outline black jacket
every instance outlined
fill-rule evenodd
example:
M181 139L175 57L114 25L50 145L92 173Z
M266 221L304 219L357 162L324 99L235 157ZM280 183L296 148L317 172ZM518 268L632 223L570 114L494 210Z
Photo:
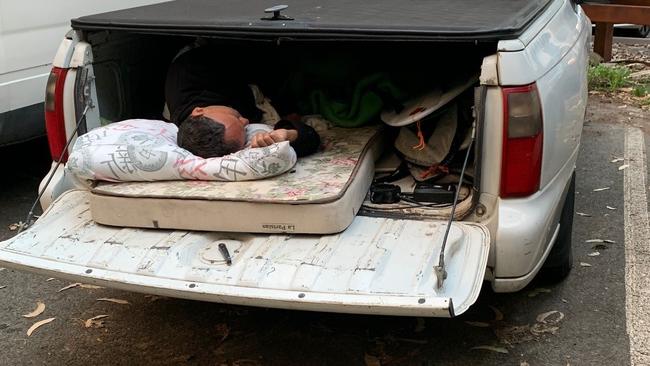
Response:
M235 109L252 123L259 123L262 117L262 112L256 106L254 96L248 84L258 84L266 94L265 81L262 76L253 71L244 76L236 70L257 70L253 65L242 67L242 62L246 63L250 58L240 55L224 57L213 47L203 46L187 51L176 59L171 65L168 71L165 87L165 97L170 113L171 122L180 125L191 113L195 107L205 107L211 105L225 105ZM293 122L286 120L280 120L274 128L294 129L298 131L298 139L290 144L299 156L309 155L317 151L320 144L320 137L314 129L300 122ZM283 98L271 96L279 115L284 115L292 111L290 107L283 102ZM236 64L227 60L238 60Z

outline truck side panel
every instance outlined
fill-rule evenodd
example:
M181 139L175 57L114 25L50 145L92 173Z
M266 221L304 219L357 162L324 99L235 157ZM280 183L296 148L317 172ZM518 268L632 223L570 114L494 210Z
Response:
M495 248L496 260L494 289L498 291L510 292L523 288L534 276L541 266L553 242L562 205L568 183L575 168L587 100L587 80L588 49L591 26L579 7L575 13L569 1L564 1L562 8L542 31L520 52L500 52L499 67L500 84L504 85L537 84L543 108L544 141L540 191L530 197L515 199L499 199L499 222Z

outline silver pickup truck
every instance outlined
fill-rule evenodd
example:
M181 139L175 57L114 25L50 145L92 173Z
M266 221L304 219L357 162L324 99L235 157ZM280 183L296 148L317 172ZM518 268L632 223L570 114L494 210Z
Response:
M568 275L572 266L571 241L576 163L587 99L587 70L591 24L579 6L570 0L406 1L287 0L286 5L268 9L269 3L260 0L176 1L78 18L59 46L47 86L46 111L47 131L53 159L52 169L41 185L44 214L28 229L0 244L0 266L132 291L230 304L352 313L447 317L463 314L476 300L485 280L497 293L521 290L538 274L557 281ZM453 205L413 204L412 200L387 206L375 203L367 193L374 179L396 170L394 142L398 127L383 128L382 139L370 138L368 130L322 130L323 151L298 161L294 170L271 180L240 182L170 181L148 182L91 182L76 180L65 167L66 144L99 127L134 118L165 120L164 80L169 64L184 46L199 41L221 48L224 59L247 54L239 73L257 64L281 75L282 65L309 66L310 59L328 60L334 73L352 64L385 70L399 70L428 85L431 92L402 105L411 116L422 112L417 103L449 94L448 80L463 79L464 91L453 95L459 114L468 115L466 145L459 155L467 159Z

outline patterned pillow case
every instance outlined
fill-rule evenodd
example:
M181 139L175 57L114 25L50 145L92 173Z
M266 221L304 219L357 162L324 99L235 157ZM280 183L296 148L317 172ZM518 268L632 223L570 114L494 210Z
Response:
M279 175L291 169L297 161L295 152L288 142L283 142L262 148L247 148L227 156L206 159L195 156L177 145L176 138L178 129L176 125L163 121L139 119L133 119L115 123L95 129L79 137L73 147L66 168L82 179L100 180L117 182L126 181L188 180L236 181L257 180Z

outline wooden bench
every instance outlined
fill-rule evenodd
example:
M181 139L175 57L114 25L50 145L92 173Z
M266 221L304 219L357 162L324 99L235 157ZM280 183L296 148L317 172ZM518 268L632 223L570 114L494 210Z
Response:
M628 23L642 25L650 25L650 0L612 0L606 3L598 2L582 2L581 5L586 14L596 26L594 45L594 51L603 57L604 61L610 61L612 56L613 29L613 25L619 23Z

